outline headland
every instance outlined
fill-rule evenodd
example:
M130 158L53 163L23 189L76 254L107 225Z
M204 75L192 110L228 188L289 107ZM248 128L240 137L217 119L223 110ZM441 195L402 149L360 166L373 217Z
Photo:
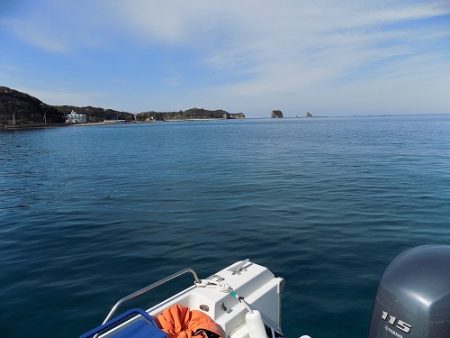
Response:
M37 98L25 93L6 87L0 86L0 129L42 128L47 127L65 126L73 124L77 124L88 125L92 124L127 123L140 123L158 121L201 120L214 119L245 119L245 113L230 113L221 109L217 110L209 110L201 108L193 108L186 110L181 110L174 112L161 112L151 111L136 113L137 114L98 107L88 106L83 107L68 105L53 106L45 103Z

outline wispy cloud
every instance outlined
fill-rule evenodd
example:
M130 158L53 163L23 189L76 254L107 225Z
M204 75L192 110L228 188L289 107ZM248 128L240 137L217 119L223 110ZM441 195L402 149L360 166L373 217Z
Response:
M208 35L212 29L220 24L221 20L221 4L214 1L184 1L180 0L170 1L157 1L131 0L126 2L114 2L106 1L105 4L108 8L110 15L116 19L115 23L127 30L127 32L144 41L155 41L173 45L177 45L191 42L200 35L204 37Z
M39 20L30 22L15 19L13 20L4 20L3 25L8 27L18 38L34 46L47 51L60 53L68 50L69 46L68 42L59 34L55 32L53 27L43 20Z
M51 53L65 53L72 50L107 50L119 41L126 41L128 48L152 50L165 50L171 55L177 53L193 55L195 67L188 76L182 74L189 69L182 69L180 74L162 74L156 82L179 88L178 97L182 97L186 106L194 102L239 110L243 107L255 112L282 104L293 111L309 104L324 112L332 107L332 101L346 107L342 98L351 99L355 104L355 110L361 109L365 97L367 101L378 101L372 106L381 107L389 104L403 109L406 105L400 102L400 96L397 105L387 88L413 94L423 90L422 82L431 87L447 86L450 75L450 19L450 5L447 1L397 0L362 1L358 0L333 1L329 0L307 1L287 0L282 2L271 0L251 0L245 1L192 0L151 1L143 0L116 1L98 0L75 2L71 1L53 2L42 1L42 6L3 22L18 38ZM196 72L204 78L218 78L212 83L203 85L191 77L192 85L180 86L180 78L187 78ZM441 107L450 106L450 98L433 96ZM358 93L358 99L351 98L352 93ZM420 98L414 97L407 100L414 102ZM123 50L124 59L128 51Z
M421 42L441 44L448 35L447 27L431 25L399 25L405 22L450 14L450 8L439 3L420 4L415 6L398 2L395 9L373 8L369 5L363 6L346 2L342 7L342 3L326 4L332 8L320 8L314 3L315 8L304 8L296 12L300 20L289 20L293 13L278 14L287 19L279 25L264 25L257 17L251 26L263 27L264 32L254 39L255 34L242 34L239 41L224 47L206 60L218 69L239 70L252 75L249 79L221 86L217 91L224 93L223 97L238 96L241 102L252 102L270 105L288 105L291 110L298 109L308 104L316 106L309 97L314 97L318 100L337 100L333 92L340 91L348 100L352 100L352 92L362 93L358 88L361 84L374 83L382 88L409 88L411 93L417 92L416 88L423 87L415 81L425 76L429 79L437 79L436 83L443 84L441 79L450 78L449 64L449 48L448 43L445 51L426 48ZM395 109L399 107L389 92L381 91L386 95L379 95L377 99ZM364 97L373 97L374 91L366 91ZM416 59L433 60L428 63L415 62ZM448 99L441 97L438 102L444 101L450 103ZM419 98L410 97L407 101L411 102ZM346 91L339 90L339 86L346 87ZM301 13L311 13L304 18ZM429 86L433 87L433 81L428 81ZM367 89L376 87L364 85ZM275 8L269 12L276 12Z

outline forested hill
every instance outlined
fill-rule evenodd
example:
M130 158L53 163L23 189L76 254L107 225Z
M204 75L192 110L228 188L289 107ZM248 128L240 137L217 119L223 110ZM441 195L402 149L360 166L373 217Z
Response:
M0 127L9 128L31 127L40 126L65 124L66 116L73 111L79 114L86 114L87 123L120 120L128 122L135 121L157 121L180 120L205 119L241 119L246 117L243 113L232 114L222 110L208 110L201 108L192 108L184 111L170 112L145 112L135 115L131 113L89 106L81 107L68 105L54 106L49 105L30 95L7 87L0 86Z
M156 112L154 111L139 113L136 117L138 121L145 121L154 120L158 121L181 120L206 119L241 119L246 117L243 113L232 114L220 109L221 110L208 110L201 108L192 108L184 111L181 110L176 112Z
M38 99L28 94L6 87L0 86L0 126L7 127L25 127L64 124L66 119L66 115L74 111L78 113L86 114L87 122L101 122L105 120L116 120L135 121L135 114L96 107L86 106L88 107L79 107L66 105L60 106L52 106L44 103Z
M73 111L77 113L86 114L87 122L101 122L107 120L116 120L135 121L135 115L127 112L118 111L110 109L106 109L99 107L95 107L89 106L81 107L66 105L60 106L55 106L56 109L65 115L69 114Z
M65 118L64 114L52 106L46 104L34 97L22 92L5 87L0 87L0 126L34 126L39 125L63 123L65 122Z

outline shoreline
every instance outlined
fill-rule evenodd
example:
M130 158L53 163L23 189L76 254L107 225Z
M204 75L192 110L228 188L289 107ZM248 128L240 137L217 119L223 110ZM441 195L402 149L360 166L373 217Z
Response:
M232 120L245 120L243 119L233 119L211 118L207 118L203 119L182 119L162 120L140 121L118 121L114 120L98 122L80 123L72 123L50 124L24 125L15 125L17 126L9 125L4 125L0 126L0 131L12 131L16 130L39 129L53 128L66 127L88 127L92 126L113 125L120 125L124 124L128 125L133 124L148 124L170 122L199 122L197 121L205 122L209 121Z
M234 120L294 120L303 119L301 120L309 119L336 118L366 118L389 117L403 117L436 116L448 116L449 114L443 113L441 114L414 114L392 115L387 114L385 115L359 115L337 116L315 116L312 118L287 116L282 119L274 119L265 117L225 119L221 118L178 119L160 120L137 121L111 120L99 122L79 123L69 123L47 124L25 125L0 125L0 132L5 131L27 130L52 128L69 127L85 127L96 126L119 125L124 124L129 125L161 123L170 122L168 123L181 122L206 122L211 121Z
M16 126L10 125L4 125L0 126L0 131L11 131L18 130L37 129L57 128L62 127L66 127L70 126L64 123L60 123L62 124L54 124L40 125L42 124L34 125L20 125Z

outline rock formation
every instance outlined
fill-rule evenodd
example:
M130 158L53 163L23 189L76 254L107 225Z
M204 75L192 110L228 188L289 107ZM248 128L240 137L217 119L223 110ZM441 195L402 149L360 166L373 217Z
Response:
M283 118L283 114L281 110L273 110L271 114L271 117L274 118Z
M306 112L306 117L309 118L313 116L310 112Z
M244 119L246 118L244 113L230 113L229 116L230 114L229 118L232 119Z

